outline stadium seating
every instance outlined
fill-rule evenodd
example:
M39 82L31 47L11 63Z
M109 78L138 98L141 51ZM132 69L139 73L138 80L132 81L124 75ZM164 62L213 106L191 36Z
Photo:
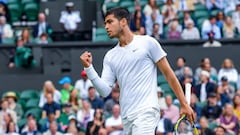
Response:
M26 100L26 101L32 98L39 98L39 94L37 90L33 90L29 89L30 90L24 90L20 95L20 99Z
M19 0L8 0L7 3L8 4L19 4Z
M29 21L36 21L38 16L39 10L38 5L35 3L28 3L24 6L23 10L25 13Z
M37 108L39 103L39 99L37 98L38 99L34 98L31 98L33 99L29 99L26 103L25 109L28 109L26 110L33 108Z
M159 86L163 84L166 84L167 82L163 75L159 75L157 79L158 83L158 87Z
M11 16L11 21L13 22L18 21L20 17L22 12L21 7L19 4L15 3L11 4L8 5L8 6Z

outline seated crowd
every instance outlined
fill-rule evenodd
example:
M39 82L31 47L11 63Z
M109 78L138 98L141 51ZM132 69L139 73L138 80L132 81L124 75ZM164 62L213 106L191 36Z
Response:
M38 134L49 135L53 134L60 135L119 135L123 134L123 127L121 119L119 102L120 90L117 83L109 96L105 98L101 97L87 77L85 70L80 72L81 79L77 80L74 86L70 77L66 76L58 81L62 88L57 89L52 81L48 80L44 82L42 91L40 92L35 108L40 109L40 114L29 111L30 108L24 107L25 102L18 96L16 92L9 91L2 96L0 115L0 134L5 134L9 135L14 134L19 135ZM240 109L240 100L239 75L232 62L231 59L226 58L223 62L221 69L218 71L212 66L209 58L204 58L202 59L199 67L193 72L192 68L187 66L186 61L183 57L179 57L176 62L178 68L174 71L184 91L184 86L187 82L192 84L191 106L196 113L197 128L201 134L214 134L221 135L221 133L231 134L233 135L239 133ZM173 134L173 127L180 115L178 100L176 99L174 94L168 93L161 83L156 91L159 98L159 103L161 108L160 115L160 120L156 130L156 135L166 134L170 135ZM19 122L23 119L27 120L22 124Z

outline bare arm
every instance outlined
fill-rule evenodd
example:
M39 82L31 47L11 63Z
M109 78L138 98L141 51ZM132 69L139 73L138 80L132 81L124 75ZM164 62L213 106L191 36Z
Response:
M187 103L181 86L178 80L169 64L167 59L168 58L164 57L158 61L157 64L157 65L159 69L162 73L168 82L170 86L174 92L178 99L180 103L181 107L181 114L186 114L191 122L192 121L194 120L194 113L190 106Z
M42 118L46 118L46 111L43 110L42 113Z

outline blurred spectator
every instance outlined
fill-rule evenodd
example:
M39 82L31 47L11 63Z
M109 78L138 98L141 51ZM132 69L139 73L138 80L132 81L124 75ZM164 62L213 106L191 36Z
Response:
M148 0L148 4L146 5L145 6L143 10L144 13L146 17L151 16L152 13L155 12L157 13L155 14L160 14L159 8L158 7L156 3L156 0Z
M200 81L200 79L201 71L204 70L208 71L210 74L210 81L217 80L218 82L217 76L217 72L216 68L212 67L211 63L210 58L206 57L204 58L202 58L200 63L199 67L196 68L195 73L195 79L198 84ZM214 79L215 78L217 79Z
M61 94L55 87L52 81L48 80L46 82L45 80L43 87L43 91L40 96L39 106L41 109L46 102L47 104L47 100L46 97L47 93L52 93L53 97L53 99L56 103L60 104L61 102Z
M176 7L178 10L179 11L193 11L195 9L194 5L193 0L175 0L175 2L174 2L176 6Z
M232 17L233 21L234 24L237 29L238 32L240 32L240 2L236 4L236 10L232 13Z
M130 27L131 31L135 33L139 33L141 27L144 27L145 29L145 22L146 20L144 16L143 18L143 15L141 11L139 10L135 10L134 14L132 20L131 18Z
M228 96L230 99L233 99L233 97L235 93L236 89L235 91L235 88L231 85L230 84L227 77L225 76L224 75L221 79L221 82L219 84L218 89L224 93L224 95Z
M219 69L218 78L219 82L224 75L228 80L230 82L237 84L238 78L238 73L235 67L234 66L233 61L229 58L225 58L223 62L220 71Z
M6 18L6 22L10 23L11 21L11 17L9 9L6 2L4 2L0 1L0 16L5 16Z
M16 121L14 122L14 119L12 114L7 112L8 113L4 113L3 116L0 117L3 117L3 121L1 122L0 129L0 134L2 134L6 133L9 127L9 125L11 122L15 123L16 123ZM19 127L15 126L17 128L15 128L17 131L18 133L18 128Z
M10 109L9 108L9 104L7 99L2 99L1 102L0 118L0 126L4 125L5 118L4 120L5 115L9 115L12 120L16 123L17 121L17 117L16 112Z
M172 23L170 22L177 18L177 15L175 11L174 13L174 8L172 6L168 6L166 10L165 14L163 14L163 24L165 25L169 25L169 23Z
M177 9L175 5L174 4L173 0L166 0L166 2L162 8L162 13L165 19L166 17L167 19L167 16L173 16L174 14L174 19L177 13ZM173 17L169 17L171 18ZM165 24L167 24L166 22ZM170 11L172 12L169 12Z
M71 105L71 109L75 112L73 113L77 113L78 110L81 109L82 105L81 103L82 103L80 98L78 98L77 90L73 91L70 95L69 102Z
M45 132L50 129L50 127L51 123L57 121L57 120L54 113L53 112L49 112L51 113L48 113L47 118L43 119L43 122L41 124L41 131L42 133ZM61 127L60 123L57 122L56 125L57 123L57 130L60 131L61 131Z
M183 20L182 24L183 22L182 27L185 28L187 27L187 22L188 24L189 20L192 20L194 25L195 21L191 16L190 12L188 11L184 11L183 13L184 13Z
M220 117L220 126L221 126L226 129L226 132L232 134L236 134L238 130L238 118L234 115L233 110L233 106L230 104L226 104L224 107L224 109L222 115Z
M80 95L79 96L83 99L88 98L88 91L89 87L92 87L93 85L90 80L89 80L85 71L83 69L80 74L81 75L81 79L77 80L75 83L75 89L77 89Z
M179 118L180 114L179 113L179 108L173 104L172 96L171 95L167 95L165 98L167 107L168 108L164 109L164 118L167 118L171 120L172 124L175 124L176 123L178 118Z
M206 0L206 5L209 11L216 10L222 10L224 5L224 0Z
M68 2L64 5L66 6L66 10L61 12L60 20L59 21L61 24L62 28L64 31L64 36L65 40L70 41L78 40L78 34L77 32L79 23L81 22L80 13L79 11L75 11L73 10L74 8L74 3L72 2Z
M150 16L147 16L146 21L146 29L147 35L152 35L154 27L153 28L154 24L158 23L157 24L159 25L158 30L158 34L161 35L163 34L163 18L161 14L159 14L155 11L154 10Z
M1 39L12 38L13 36L13 31L10 24L7 23L6 20L5 16L0 16L0 31Z
M53 94L51 93L47 93L46 95L47 103L44 104L42 114L42 118L46 118L48 114L53 113L55 114L55 118L58 119L60 116L60 111L61 109L60 104L56 103L53 99Z
M78 129L77 124L77 121L75 115L70 115L68 118L69 122L66 132L68 133L64 135L79 135L78 131L79 133Z
M9 62L9 68L17 67L30 68L34 67L36 65L36 61L34 59L34 55L33 57L32 50L29 48L24 46L25 43L24 43L23 39L19 38L18 38L16 42L17 47L16 48L12 54L11 54Z
M192 69L188 66L185 66L183 69L183 75L180 79L179 77L179 81L181 84L184 91L185 89L185 84L189 83L192 84L191 90L194 91L194 88L196 84L195 78L194 80Z
M157 89L158 101L159 105L163 108L167 108L165 97L164 98L164 93L161 87L158 86Z
M24 28L21 33L21 39L22 39L24 44L33 43L33 40L31 36L28 28Z
M217 105L217 100L216 93L210 92L212 93L208 93L208 97L207 100L208 98L207 106L203 107L202 112L202 116L206 117L210 122L212 122L216 123L218 120L222 112L222 110L221 106Z
M208 94L216 91L216 87L217 88L215 84L211 82L210 81L210 75L208 71L202 70L201 73L200 77L200 81L201 83L197 85L196 84L195 91L196 95L198 98L200 102L204 102L207 101Z
M107 132L108 131L104 128L100 128L98 132L98 135L108 135Z
M60 85L62 85L61 94L61 103L65 103L69 102L69 100L71 93L76 93L73 91L77 91L77 89L74 89L74 88L71 84L72 81L71 81L70 77L66 76L67 77L63 77L59 82Z
M161 41L159 40L164 38L163 34L159 34L159 30L160 26L158 23L154 23L153 26L152 35L150 36L154 38L159 41Z
M15 112L16 112L16 113L18 120L23 116L23 110L21 105L17 103L18 99L18 98L15 92L7 92L5 96L3 97L6 98L8 101L9 110L10 109Z
M49 126L49 130L48 130L42 134L45 135L64 135L62 133L58 131L58 126L56 125L58 125L56 121L52 121Z
M207 118L205 117L201 117L199 121L200 129L199 135L214 135L214 133L213 129L209 128L209 124Z
M180 56L180 57L177 58L177 60L176 64L177 68L174 72L178 79L180 80L184 75L184 68L186 65L186 59L185 58ZM192 74L192 69L190 69L191 71Z
M223 11L218 11L216 17L216 24L220 29L221 33L222 32L225 19L225 15Z
M117 104L115 104L112 109L112 116L106 119L105 126L107 130L109 135L121 135L123 132L123 127L122 120L120 114L120 106Z
M215 129L215 135L225 135L225 130L226 132L225 128L219 125L219 127L218 125Z
M237 33L237 30L233 23L232 18L229 16L228 15L225 19L225 21L223 27L223 37L226 38L234 38L236 33Z
M240 95L239 94L235 94L233 98L233 111L236 116L237 116L239 121L240 121Z
M24 133L29 133L30 131L30 133L34 131L39 131L37 130L41 128L41 126L37 124L35 116L37 114L29 113L28 113L26 117L27 121L27 123L21 127L19 127L21 130L22 135Z
M161 106L160 111L160 120L156 128L155 134L158 135L172 135L173 129L173 125L170 119L162 117L164 116L164 109L167 109Z
M177 30L178 25L179 25L178 21L173 21L170 25L170 29L167 34L168 35L167 38L170 39L180 39L181 37L181 32Z
M206 41L203 45L203 47L219 47L223 45L219 42L220 41L215 40L214 36L215 38L215 33L213 32L209 32L208 35L208 41Z
M240 1L238 0L226 0L228 1L224 1L224 13L228 13L234 11L238 2Z
M78 110L77 115L77 120L82 128L84 129L82 130L86 130L88 122L93 120L94 116L94 111L95 113L94 109L91 108L91 105L88 100L84 99L83 101L82 99L82 109Z
M19 133L17 133L17 131L15 123L12 121L8 123L6 133L3 135L19 135Z
M203 39L207 39L209 37L209 33L213 33L214 39L220 39L221 37L221 32L220 28L216 25L216 18L215 16L211 16L210 15L209 20L205 20L202 25L202 32L201 30L202 37Z
M217 99L217 103L219 106L223 106L228 103L231 103L231 99L227 92L222 89L217 88L219 89L216 90Z
M90 103L92 108L96 110L96 109L100 109L103 110L104 103L102 99L101 98L96 96L96 89L93 87L89 87L88 92L88 93L89 98L88 99Z
M38 132L37 127L36 121L32 119L33 120L29 120L27 123L28 130L24 132L21 133L21 135L37 135L41 134Z
M38 22L33 28L33 32L32 34L34 38L40 37L44 32L47 36L47 37L51 37L52 31L52 27L51 29L50 23L49 25L46 21L46 17L44 13L40 12L38 15Z
M47 34L46 33L42 33L40 36L35 39L35 43L40 44L47 44L52 42L51 38L50 40Z
M186 23L186 27L183 31L181 35L182 39L188 40L189 39L200 39L200 35L199 31L195 26L194 28L194 23L190 18Z
M103 118L103 114L101 110L97 109L94 113L94 120L89 122L88 122L87 126L86 135L98 135L98 133L99 129L104 128L105 122L105 120Z
M197 118L196 116L197 120L199 120L201 116L201 112L202 108L199 104L196 104L199 102L197 97L193 92L191 95L190 105L196 113Z
M64 131L68 126L69 122L68 118L69 120L69 116L70 116L75 113L71 110L71 104L67 103L66 103L62 105L62 111L58 120L59 121L62 128Z
M112 109L114 105L119 104L119 100L120 92L119 88L114 87L113 89L112 87L111 98L107 100L106 101L104 104L104 115L107 116L111 116L112 114Z

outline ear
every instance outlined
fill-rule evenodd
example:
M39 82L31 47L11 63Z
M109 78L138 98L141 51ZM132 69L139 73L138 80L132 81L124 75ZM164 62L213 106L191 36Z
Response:
M122 18L120 21L120 23L123 27L124 26L128 25L127 20L126 18Z

